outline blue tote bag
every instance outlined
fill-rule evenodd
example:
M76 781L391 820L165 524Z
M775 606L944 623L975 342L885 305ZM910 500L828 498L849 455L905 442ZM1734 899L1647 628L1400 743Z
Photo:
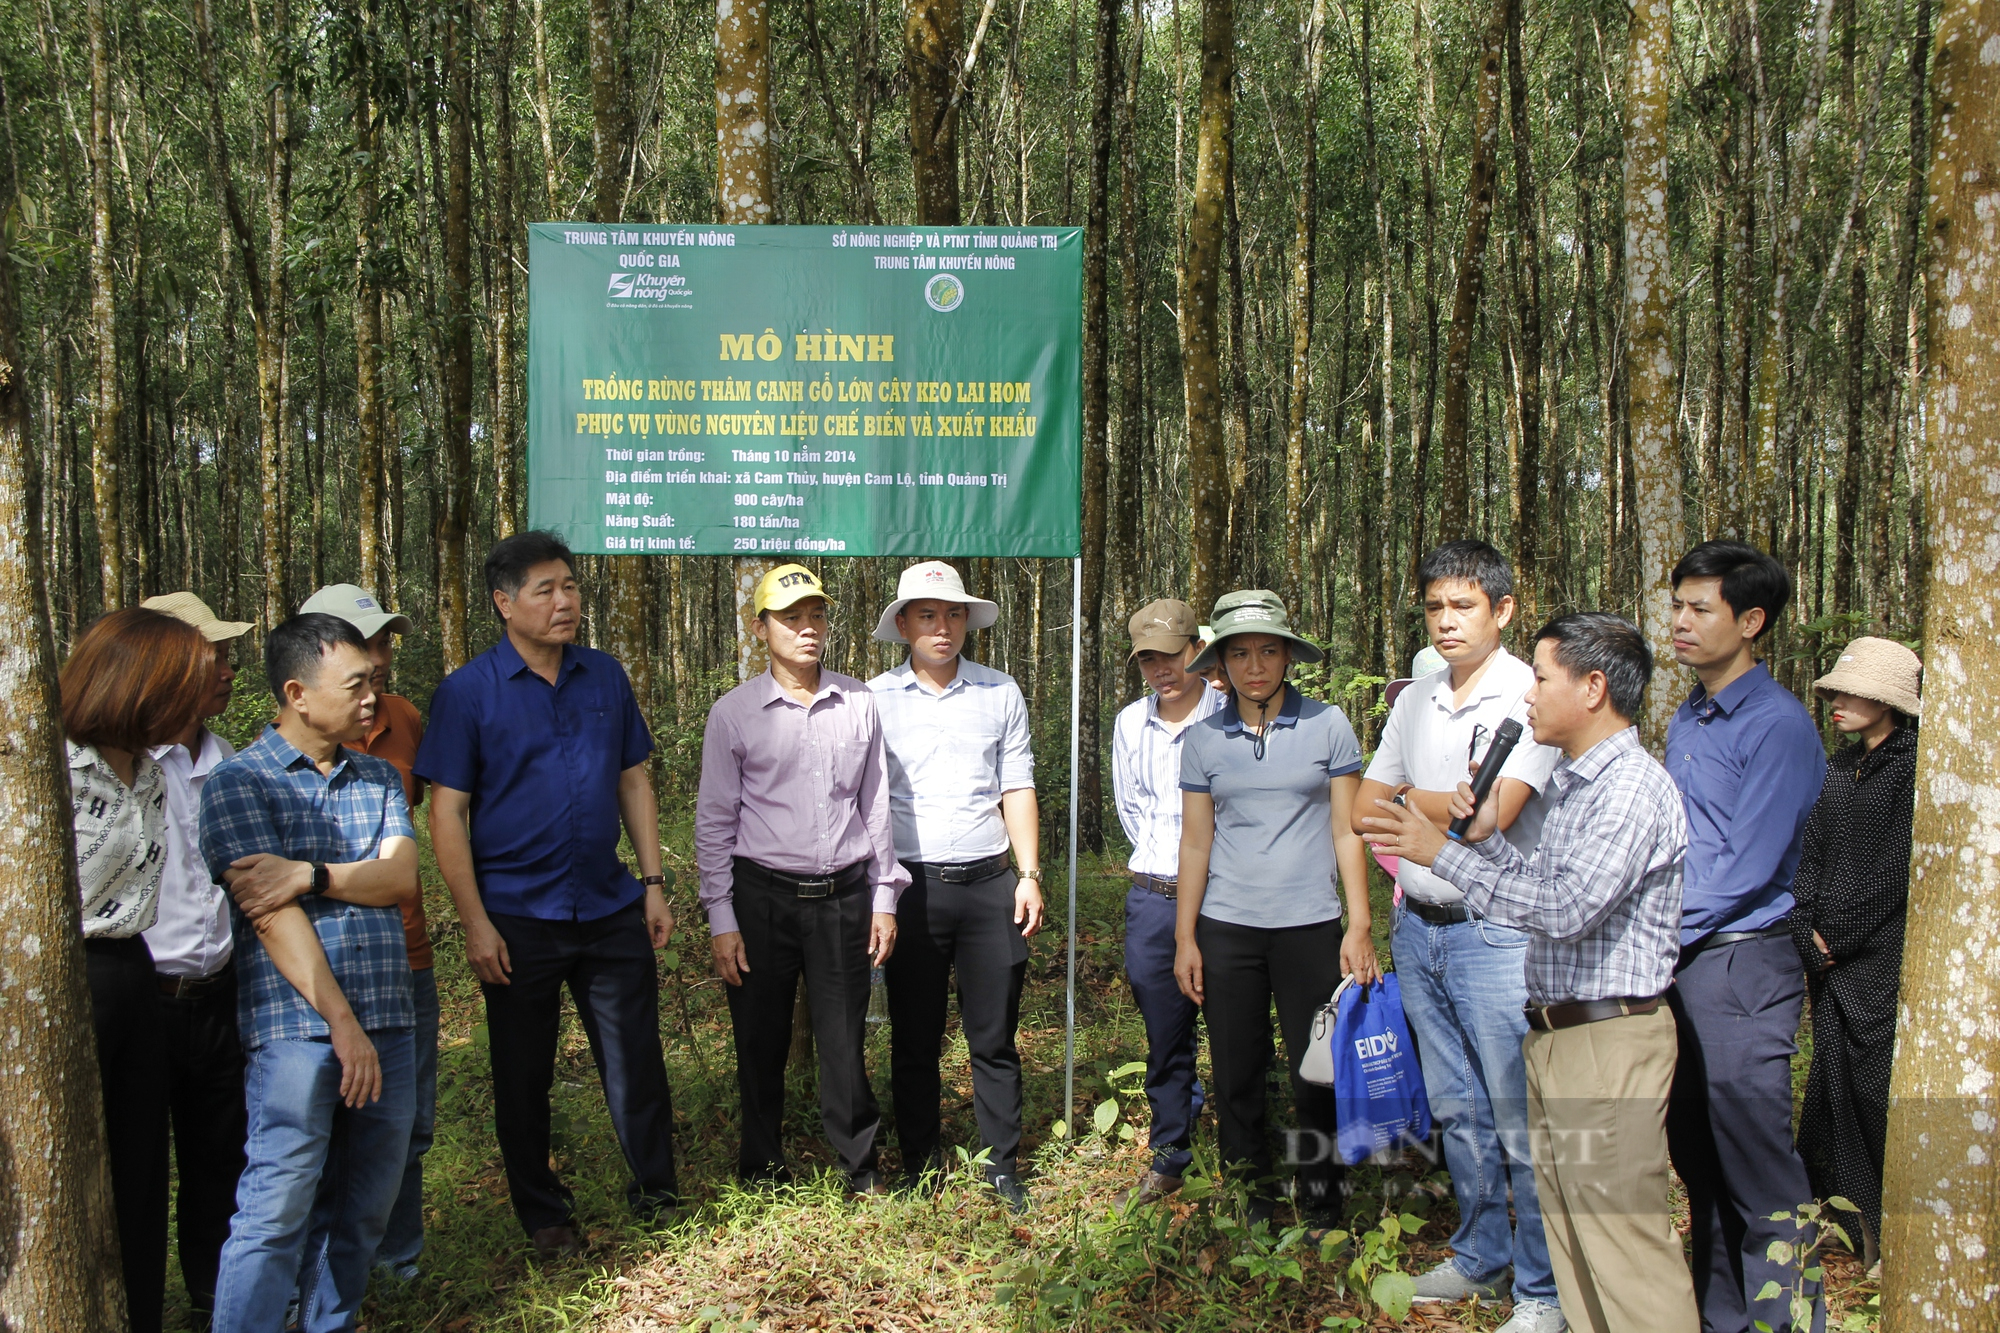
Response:
M1398 978L1391 972L1375 983L1360 987L1347 978L1315 1018L1311 1040L1301 1062L1300 1077L1306 1081L1335 1088L1338 1122L1337 1154L1344 1165L1355 1165L1380 1152L1429 1139L1432 1123L1427 1094L1402 1007Z

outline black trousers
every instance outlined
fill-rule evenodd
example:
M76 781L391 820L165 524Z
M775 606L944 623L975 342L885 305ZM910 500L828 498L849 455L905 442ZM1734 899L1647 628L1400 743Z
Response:
M1211 1103L1217 1110L1220 1159L1226 1167L1245 1169L1256 1182L1274 1174L1265 1094L1273 1052L1270 1016L1274 1001L1299 1123L1287 1137L1287 1157L1297 1169L1299 1203L1306 1207L1334 1207L1343 1174L1333 1151L1337 1128L1334 1090L1303 1082L1297 1075L1316 1011L1330 999L1341 979L1339 952L1343 934L1343 919L1290 928L1258 928L1198 917L1196 938L1203 960L1204 1014L1208 1029L1212 1070Z
M1681 961L1666 996L1677 1025L1678 1055L1666 1124L1672 1162L1687 1191L1691 1222L1691 1270L1704 1333L1749 1333L1759 1320L1780 1333L1793 1329L1787 1297L1759 1298L1771 1280L1788 1290L1796 1272L1768 1258L1772 1241L1796 1242L1796 1227L1770 1218L1814 1197L1807 1172L1793 1142L1791 1068L1805 985L1799 954L1783 931L1764 937L1705 948ZM1813 1282L1815 1330L1826 1318Z
M550 1104L563 988L567 986L589 1041L618 1140L633 1178L627 1189L628 1204L643 1217L678 1202L671 1099L659 1033L657 967L640 903L595 921L573 922L494 914L490 917L506 945L511 962L510 985L481 985L487 1006L497 1134L516 1216L527 1233L574 1222L573 1196L550 1166Z
M164 995L159 999L175 1162L178 1168L175 1214L179 1262L192 1308L201 1322L212 1312L220 1253L235 1211L237 1182L244 1165L247 1130L243 1052L238 1033L236 975L232 964L197 994L179 998Z
M916 1172L941 1162L941 1082L939 1066L952 978L955 972L961 1022L970 1054L975 1110L990 1175L1016 1173L1022 1116L1021 1061L1015 1039L1028 954L1027 943L1013 919L1016 877L1011 868L972 883L945 883L921 863L905 862L913 881L898 903L898 944L885 966L891 1024L892 1100L906 1171Z
M746 1178L767 1177L783 1170L782 1128L786 1062L791 1042L794 998L799 977L804 974L819 1065L819 1098L823 1128L851 1182L865 1185L876 1171L880 1112L865 1069L865 1033L870 984L868 945L873 899L860 865L843 872L838 890L823 898L799 898L794 887L769 878L756 863L737 857L734 864L734 905L749 965L741 986L726 987L734 1033L743 1124L738 1171Z
M131 1333L155 1333L162 1328L165 1278L168 1186L168 1071L163 1043L159 992L150 952L142 936L123 939L92 939L85 942L87 980L91 996L94 1033L103 1092L106 1136Z

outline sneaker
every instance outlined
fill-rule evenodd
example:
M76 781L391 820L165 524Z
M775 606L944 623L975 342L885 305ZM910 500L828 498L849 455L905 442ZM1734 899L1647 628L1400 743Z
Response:
M1496 1333L1564 1333L1567 1327L1565 1317L1556 1303L1532 1299L1516 1301L1509 1320Z
M420 1265L414 1260L395 1263L377 1263L374 1268L377 1273L398 1282L407 1283L415 1281L420 1275Z
M1419 1303L1464 1301L1476 1298L1489 1301L1496 1299L1500 1293L1498 1284L1478 1284L1467 1278L1456 1266L1454 1261L1446 1260L1414 1279L1414 1300Z

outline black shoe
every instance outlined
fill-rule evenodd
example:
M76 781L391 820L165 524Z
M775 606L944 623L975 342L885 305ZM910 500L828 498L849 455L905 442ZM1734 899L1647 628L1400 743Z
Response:
M850 1178L846 1183L845 1190L846 1197L873 1196L889 1195L890 1190L878 1171L867 1171Z
M907 1197L933 1198L942 1192L951 1172L941 1154L919 1159L916 1165L907 1166L892 1188L895 1194Z
M1026 1213L1029 1207L1029 1195L1017 1176L1005 1173L997 1173L989 1177L989 1184L1007 1205L1012 1212L1018 1215Z
M750 1168L739 1168L739 1181L747 1189L774 1189L795 1183L794 1173L788 1165L779 1164Z
M531 1237L531 1244L537 1257L544 1262L553 1262L573 1257L581 1253L584 1247L574 1228L568 1225L557 1225L537 1230Z
M1245 1226L1253 1226L1259 1222L1271 1222L1275 1216L1277 1201L1271 1195L1259 1194L1251 1197L1248 1201L1245 1214Z

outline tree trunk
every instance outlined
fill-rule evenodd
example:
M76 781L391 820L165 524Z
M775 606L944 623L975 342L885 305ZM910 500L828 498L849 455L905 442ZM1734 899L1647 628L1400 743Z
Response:
M1657 748L1677 705L1682 673L1668 666L1673 662L1669 574L1685 543L1679 456L1675 444L1675 372L1669 320L1671 305L1667 203L1672 22L1671 0L1637 0L1631 12L1624 109L1624 288L1627 322L1625 368L1639 555L1636 588L1640 624L1655 660L1655 672L1640 721L1642 736Z
M1249 388L1245 341L1245 311L1240 220L1238 214L1233 156L1225 187L1225 270L1229 300L1229 361L1230 387L1226 406L1225 447L1228 488L1226 531L1226 577L1233 587L1250 580L1255 551L1251 529L1256 504L1249 481Z
M1306 431L1310 394L1317 222L1317 107L1322 65L1325 0L1313 0L1301 28L1300 63L1304 81L1301 99L1300 175L1295 197L1291 312L1292 334L1289 417L1285 461L1285 567L1282 585L1292 614L1301 612L1305 580L1306 506L1308 480Z
M1916 0L1909 61L1909 173L1899 230L1897 274L1890 316L1897 324L1897 349L1888 438L1877 451L1872 522L1870 528L1870 607L1879 628L1886 632L1903 618L1891 616L1891 527L1896 459L1916 393L1916 378L1920 370L1919 305L1914 298L1923 245L1922 225L1926 199L1928 87L1927 73L1931 51L1930 0ZM1913 492L1911 502L1914 511L1922 500Z
M906 59L910 88L910 143L915 192L916 221L921 224L957 225L961 220L959 194L958 112L952 101L957 78L962 16L960 0L911 0L906 9L905 28Z
M273 0L266 61L266 167L265 196L268 236L265 292L256 323L260 419L261 546L264 584L263 614L265 627L275 626L288 616L291 604L288 574L290 552L285 460L288 407L288 336L289 300L287 248L292 169L292 38L288 0Z
M0 1211L0 1325L10 1329L118 1333L127 1323L80 924L68 774L57 707L53 650L41 602L44 579L38 467L27 416L29 401L17 339L12 267L5 232L0 232L0 552L0 612L12 628L0 667L0 817L11 834L0 842L0 954L6 961L7 1054L0 1062L0 1143L6 1146L4 1206ZM92 5L93 38L100 36L102 12Z
M1103 851L1101 744L1102 634L1106 552L1109 394L1108 236L1110 219L1109 170L1119 79L1118 29L1123 0L1098 0L1093 46L1095 87L1091 113L1083 271L1082 386L1083 453L1082 586L1081 654L1086 685L1079 704L1078 840L1080 848L1094 853Z
M1540 503L1542 484L1542 327L1539 216L1533 167L1527 79L1522 47L1523 0L1506 0L1506 36L1516 224L1514 299L1518 306L1519 346L1516 360L1520 429L1520 458L1515 480L1521 521L1513 541L1518 615L1526 627L1540 624L1543 588L1541 543L1543 522Z
M1439 533L1441 540L1452 540L1466 536L1469 507L1466 441L1470 356L1485 279L1485 255L1493 210L1498 162L1500 90L1511 0L1493 0L1481 31L1467 189L1465 229L1457 271L1452 315L1447 338L1440 446L1444 471Z
M1110 499L1110 547L1117 552L1123 576L1124 612L1131 613L1140 604L1142 573L1148 569L1141 538L1141 494L1146 485L1144 314L1146 284L1139 243L1144 207L1137 138L1138 96L1147 29L1142 0L1132 0L1131 50L1123 84L1118 128L1121 196L1120 223L1120 266L1122 322L1119 424Z
M89 257L91 326L95 379L92 389L92 465L95 515L100 552L101 606L107 611L125 605L125 550L120 461L120 419L122 407L118 367L111 192L112 122L109 30L102 0L89 0L86 9L90 54L91 99L90 104L91 237Z
M561 217L565 211L560 196L557 159L553 143L552 116L552 91L547 59L546 29L543 0L533 0L532 18L533 28L533 52L536 96L534 100L542 150L547 215L552 219Z
M382 298L375 267L380 263L379 214L380 147L376 123L374 42L375 12L371 0L362 0L357 12L357 34L353 49L353 119L355 158L356 270L354 329L356 364L355 393L359 584L378 599L394 605L392 580L388 577L384 555L384 418L381 377L383 333Z
M440 445L441 494L437 496L438 584L436 589L439 633L445 671L457 670L470 656L466 574L466 546L473 481L471 458L472 339L470 151L474 52L469 4L456 0L444 12L444 60L447 126L445 155L447 183L443 235L443 430Z
M1193 604L1206 611L1223 589L1228 502L1223 435L1223 399L1218 341L1218 303L1225 236L1225 195L1230 174L1233 136L1234 0L1203 0L1201 73L1196 172L1184 263L1186 278L1181 321L1189 486L1191 503L1190 584Z
M495 474L494 521L496 539L514 535L520 518L518 485L521 424L520 366L517 355L516 184L515 122L512 87L516 58L519 0L504 0L493 80L496 137L495 226L498 233L498 277L492 352L496 385L493 460Z
M1937 297L1929 311L1925 438L1930 555L1925 618L1925 716L1921 733L1909 910L1884 1180L1883 1331L1990 1329L1994 1291L2000 1287L2000 1156L1993 1152L2000 1060L2000 953L1985 943L2000 935L2000 812L1990 795L2000 733L2000 699L1990 687L2000 652L1988 624L2000 586L1992 561L1974 556L2000 545L2000 511L1989 484L2000 461L2000 307L1979 295L2000 284L2000 241L1993 230L2000 194L1994 147L2000 136L2000 7L1991 0L1960 0L1940 13L1932 89L1938 124L1929 168L1928 289Z

